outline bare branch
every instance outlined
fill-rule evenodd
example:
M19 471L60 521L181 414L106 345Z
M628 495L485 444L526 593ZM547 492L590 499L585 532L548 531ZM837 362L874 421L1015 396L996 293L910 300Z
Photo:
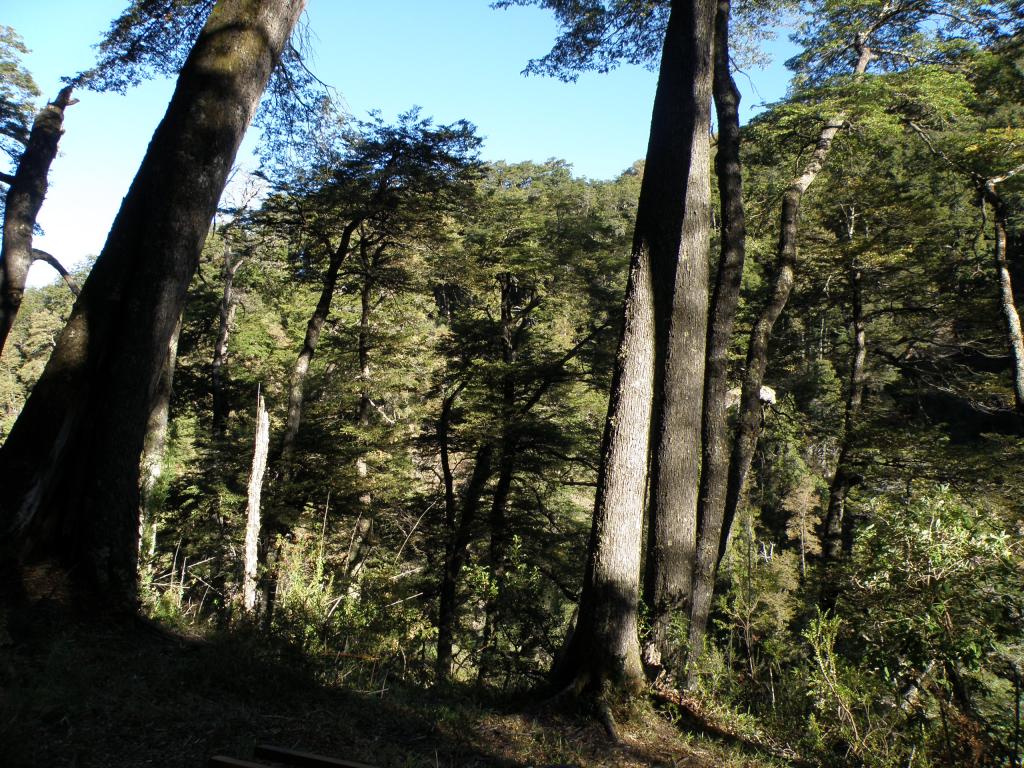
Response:
M33 261L43 261L55 269L61 276L74 296L78 296L80 292L80 288L75 280L64 266L60 263L58 259L49 253L37 248L33 248L32 253Z

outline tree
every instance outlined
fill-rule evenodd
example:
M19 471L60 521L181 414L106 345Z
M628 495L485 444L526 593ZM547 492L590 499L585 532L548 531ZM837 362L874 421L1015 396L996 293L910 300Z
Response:
M269 417L261 392L257 397L255 438L253 460L249 483L244 546L243 577L243 609L250 614L255 611L257 594L258 547L261 526L260 509L263 478L266 466L269 443Z
M20 57L28 52L21 38L13 28L0 26L0 149L14 165L24 151L30 133L35 101L40 95L40 90L29 72L22 67ZM3 183L8 184L13 180L13 174L5 174L2 178Z
M175 92L52 357L0 453L0 477L6 490L1 519L21 560L51 559L72 567L73 581L105 602L132 605L135 600L139 461L148 417L170 339L212 217L239 144L278 57L305 4L302 0L220 0L211 12L179 76Z
M296 360L290 384L288 414L280 455L287 472L301 421L304 382L323 327L327 319L343 262L348 257L354 236L376 238L376 247L384 248L402 226L428 209L436 221L458 206L475 171L475 153L480 142L467 122L435 127L414 110L402 115L398 125L386 126L378 116L348 134L346 150L334 165L313 171L327 176L321 187L312 193L310 200L296 200L298 215L307 215L309 206L323 219L321 231L315 235L319 247L326 245L330 253L319 302L308 323L302 349ZM336 247L328 242L330 226L343 227Z
M565 498L576 486L589 483L597 439L589 418L604 408L607 360L597 354L612 337L612 310L635 198L636 175L628 172L614 182L588 182L573 178L565 162L487 165L459 239L431 259L436 272L432 279L443 326L440 412L435 429L445 504L444 543L446 554L438 611L438 674L443 680L452 666L452 641L464 648L476 641L483 647L475 667L479 683L515 684L522 654L551 652L558 624L544 609L565 598L542 585L549 578L563 595L578 574L572 566L576 510L586 502ZM487 583L481 596L460 576L475 552ZM484 626L479 634L465 627L466 612Z
M715 3L694 6L683 67L693 82L692 90L678 95L683 105L672 119L684 136L684 144L671 148L669 157L677 161L685 156L685 176L669 183L682 186L682 200L672 195L677 190L662 189L656 194L683 207L677 212L668 207L657 214L659 234L652 239L652 271L654 275L656 351L655 408L652 435L648 532L643 595L650 614L651 631L644 659L653 666L665 665L677 647L668 632L674 614L687 606L690 599L696 551L698 491L701 468L701 415L703 410L705 354L708 323L708 260L710 229L710 182L709 139L713 60ZM661 254L657 238L675 230L678 223L682 238Z
M740 95L730 71L730 0L719 0L715 19L714 100L717 113L718 139L715 160L720 200L720 255L709 317L702 415L702 454L697 516L699 523L693 569L687 663L688 685L693 685L710 612L718 560L718 545L721 538L729 463L729 432L727 420L728 356L739 298L746 246L745 215L743 201L739 114Z
M854 472L851 466L851 456L855 431L863 402L866 379L865 366L867 354L866 328L862 290L863 278L863 265L859 263L855 254L851 254L847 270L850 293L850 333L852 341L850 352L849 376L840 447L829 491L829 498L824 525L823 558L826 562L838 560L843 550L848 552L852 545L849 517L845 515L846 499L852 484ZM857 210L845 207L842 211L846 226L845 238L847 243L853 239L857 222ZM828 594L829 588L826 583L823 587Z
M49 169L56 155L64 118L64 110L76 101L71 97L71 86L63 88L55 99L40 110L29 127L26 122L32 99L38 95L38 90L30 75L20 67L17 55L27 51L12 28L4 27L0 29L0 145L17 167L13 174L0 173L0 182L8 185L3 204L3 239L0 251L0 355L3 350L21 304L29 269L34 261L41 260L51 264L67 281L73 292L77 292L77 286L54 256L32 247L33 235L37 226L36 220L46 194Z
M705 282L708 212L708 115L710 101L712 26L715 7L710 3L673 3L666 33L646 165L639 202L625 306L625 322L612 386L586 571L576 626L555 675L563 682L602 693L608 687L635 692L644 684L637 637L640 542L648 460L658 361L663 361L671 372L665 375L665 405L657 408L659 432L669 438L668 429L676 425L680 381L672 377L678 367L699 363L684 356L687 346L681 338L687 319L700 321L702 335L706 316L697 310L707 297L700 291ZM675 586L665 578L656 593L667 608L676 595L660 589Z
M1009 236L1011 208L1003 189L1024 173L1024 144L1020 129L1013 125L1022 108L1020 100L1004 99L994 100L992 89L1006 87L1012 93L1019 91L1021 76L1013 63L1013 50L1004 48L975 57L970 88L952 92L949 102L937 108L920 101L906 105L909 112L908 126L936 158L970 183L975 192L982 215L982 227L986 226L991 213L993 249L992 255L999 310L1004 322L1006 341L1011 360L1010 372L1017 414L1024 416L1024 340L1009 260ZM949 111L958 119L955 125L945 126ZM929 122L942 126L939 130L930 130Z

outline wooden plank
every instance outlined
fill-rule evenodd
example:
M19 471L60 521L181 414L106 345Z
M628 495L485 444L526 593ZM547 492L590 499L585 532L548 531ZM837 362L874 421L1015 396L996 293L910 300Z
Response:
M377 768L374 766L357 762L339 759L268 745L257 745L254 751L254 757L300 768Z
M210 757L208 764L208 768L272 768L265 763L259 763L221 755Z

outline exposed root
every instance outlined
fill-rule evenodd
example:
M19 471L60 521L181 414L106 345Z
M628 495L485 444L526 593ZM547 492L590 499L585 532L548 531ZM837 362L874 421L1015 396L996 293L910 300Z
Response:
M810 768L813 764L806 761L792 748L761 736L739 734L718 718L698 699L666 684L661 679L652 686L650 694L656 703L669 704L673 705L681 717L681 725L686 728L725 742L733 742L785 761L794 766Z
M579 674L572 678L569 683L548 698L544 699L537 705L536 710L542 710L560 707L567 701L579 699L589 682L589 675L585 674Z
M579 710L589 710L603 728L611 742L618 746L623 744L611 706L607 700L603 684L600 691L595 692L591 675L585 671L573 676L570 682L554 694L537 705L537 710L565 707L571 704Z
M604 698L599 698L596 703L596 708L599 720L603 726L609 738L614 744L619 745L623 743L618 731L616 722L610 706Z

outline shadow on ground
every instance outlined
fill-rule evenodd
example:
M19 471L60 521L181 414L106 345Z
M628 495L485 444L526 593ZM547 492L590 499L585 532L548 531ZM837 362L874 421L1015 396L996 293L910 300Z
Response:
M197 643L133 619L66 619L66 612L48 611L38 606L0 646L0 763L7 768L98 768L136 766L199 768L215 753L247 758L256 743L269 743L388 767L401 766L523 768L527 766L701 766L724 764L678 738L672 726L660 718L624 729L624 745L611 746L595 722L554 715L524 715L495 701L487 704L458 692L442 693L385 682L365 691L325 685L305 658L240 634L221 634Z

